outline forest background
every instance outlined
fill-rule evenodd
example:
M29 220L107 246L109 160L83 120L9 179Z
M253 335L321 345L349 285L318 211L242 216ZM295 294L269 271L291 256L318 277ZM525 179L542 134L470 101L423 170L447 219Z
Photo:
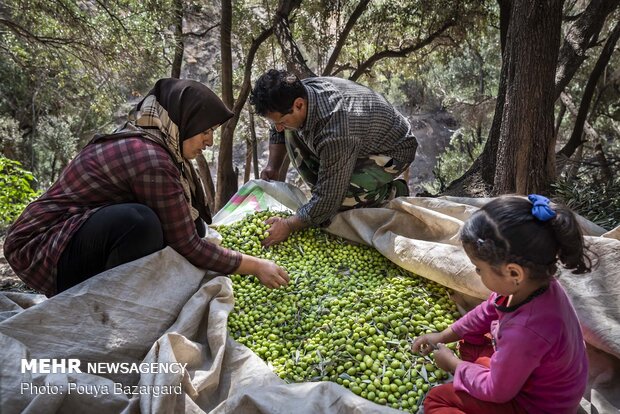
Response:
M560 199L585 217L610 230L620 224L620 59L617 43L620 36L620 0L400 0L229 0L213 1L181 0L4 0L0 10L0 228L11 223L27 203L47 188L72 158L97 132L111 132L159 77L198 79L215 90L236 114L217 134L216 144L196 160L213 211L220 209L243 182L256 177L267 159L267 122L253 113L247 99L254 80L269 68L286 68L302 76L336 76L357 81L381 93L410 119L421 144L407 178L413 193L420 195L492 196L501 194L538 192ZM303 187L295 172L283 170L280 177Z

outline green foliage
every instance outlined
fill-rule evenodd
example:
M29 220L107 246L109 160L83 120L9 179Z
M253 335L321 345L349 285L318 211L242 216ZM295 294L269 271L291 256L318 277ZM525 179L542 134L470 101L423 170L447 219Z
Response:
M124 0L113 2L85 2L73 0L60 0L52 2L43 0L29 0L26 6L22 0L8 0L3 3L3 17L0 21L0 114L14 118L19 124L23 138L18 152L4 153L18 156L25 166L44 182L52 181L54 169L49 167L49 160L61 158L58 150L52 153L49 143L42 141L48 138L48 132L38 133L40 127L44 127L54 118L72 117L70 137L86 139L111 121L117 106L139 91L144 92L165 69L166 58L171 48L169 27L172 18L170 1L146 1Z
M564 178L560 180L554 185L555 197L576 212L591 221L609 230L610 230L620 225L620 177L616 177L612 182L594 184L589 176L584 175L579 178L571 179Z
M0 115L0 154L8 154L17 155L18 147L21 141L21 135L18 123L14 118Z
M59 173L75 155L77 147L78 139L73 132L74 126L76 122L74 118L70 116L44 116L39 119L36 130L37 139L34 145L34 149L38 156L39 161L37 165L40 176L48 178L50 180L41 184L45 187L50 185L57 177Z
M23 169L19 162L0 156L0 187L2 190L0 193L0 225L5 225L9 224L16 219L26 206L39 195L32 187L34 180L32 173Z
M419 59L424 59L435 49L453 45L453 41L462 39L465 33L462 28L468 26L473 21L485 16L487 11L481 2L439 0L434 2L415 0L399 1L370 1L349 34L330 74L342 77L348 77L369 60L373 61L363 74L364 83L371 82L380 69L397 74L412 74ZM361 2L357 1L311 0L305 2L295 16L293 34L309 65L316 73L322 73L335 45L342 35L351 15Z

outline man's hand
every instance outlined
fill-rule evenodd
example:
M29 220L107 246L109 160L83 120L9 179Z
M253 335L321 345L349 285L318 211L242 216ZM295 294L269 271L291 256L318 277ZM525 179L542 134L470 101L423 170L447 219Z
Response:
M287 152L284 142L280 144L269 144L269 155L267 164L263 171L261 172L260 177L261 179L269 181L278 179L279 171L282 165Z
M288 285L289 281L289 276L285 270L271 261L267 260L259 259L256 267L253 273L263 285L269 288L277 288Z
M269 236L262 241L262 245L266 247L279 243L287 239L292 232L292 228L288 222L287 219L279 217L271 217L264 222L270 225L268 230Z
M267 247L279 243L285 240L294 232L308 227L311 224L304 222L297 214L286 218L276 217L272 217L266 220L265 223L270 225L268 230L269 236L262 241L262 246Z
M263 170L260 175L261 179L269 181L273 180L277 180L278 176L278 170L269 165L267 165Z

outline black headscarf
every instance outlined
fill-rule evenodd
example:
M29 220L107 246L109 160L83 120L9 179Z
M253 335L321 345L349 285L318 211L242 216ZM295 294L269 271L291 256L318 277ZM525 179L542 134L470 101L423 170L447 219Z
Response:
M170 118L178 128L180 142L209 129L214 126L223 124L234 115L214 92L202 83L191 80L183 80L172 78L165 78L157 81L154 87L147 95L154 95L161 106L166 109ZM140 110L141 102L136 109Z
M206 223L211 223L211 216L201 182L191 162L182 157L182 145L183 141L211 128L224 123L234 115L214 92L200 82L171 78L159 79L153 88L129 115L129 121L113 134L95 136L91 143L105 139L119 139L138 136L154 141L167 149L181 173L181 181L191 211L192 219L197 220L200 216Z

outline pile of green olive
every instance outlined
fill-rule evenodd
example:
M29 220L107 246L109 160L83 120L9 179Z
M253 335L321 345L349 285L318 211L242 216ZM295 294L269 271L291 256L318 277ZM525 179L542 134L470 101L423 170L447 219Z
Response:
M229 317L228 328L234 339L247 346L264 360L278 376L289 382L332 381L371 401L415 413L429 388L448 379L448 374L436 366L432 358L411 354L410 345L419 334L443 330L460 316L445 287L415 275L397 266L371 247L356 245L316 228L311 228L294 233L284 242L269 248L263 248L260 243L268 234L267 218L286 214L267 211L249 215L244 219L231 225L215 227L223 237L222 245L252 255L273 260L288 271L291 280L288 286L280 289L266 289L256 278L232 274L235 301L234 310Z

